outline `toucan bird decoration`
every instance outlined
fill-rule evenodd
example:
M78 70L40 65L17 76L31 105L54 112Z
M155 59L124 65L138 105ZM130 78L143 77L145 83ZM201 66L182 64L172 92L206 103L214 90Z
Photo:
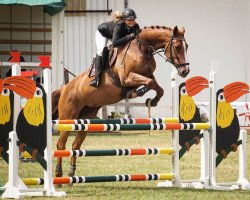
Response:
M199 93L203 90L208 87L208 80L205 78L200 76L196 76L191 78L180 84L179 89L179 119L180 123L192 123L196 122L197 123L202 122L199 109L197 107L194 101L193 96L194 96ZM180 130L179 133L179 142L180 146L185 147L188 152L191 146L189 142L193 139L194 139L196 144L199 144L200 140L199 133L200 135L200 130Z
M4 79L0 79L0 155L7 155L6 151L7 152L9 148L8 146L9 146L8 142L9 134L13 129L13 116L14 100L14 96L13 91L22 96L28 98L32 97L34 92L35 87L35 83L31 80L25 77L17 76L12 76ZM7 160L5 159L7 163L8 162Z
M235 112L230 103L236 100L242 96L243 95L249 93L249 87L246 83L242 82L234 82L227 85L222 89L219 89L216 94L216 152L219 154L223 154L224 159L225 157L226 159L227 155L226 149L231 148L234 150L232 151L237 151L237 142L239 137L240 129L238 118Z
M47 133L46 122L46 94L44 89L41 85L37 83L35 92L33 98L27 99L27 100L23 108L20 112L18 117L16 129L17 130L17 134L20 144L19 148L22 153L24 151L23 148L25 146L31 147L34 150L31 155L33 159L34 159L37 152L38 152L42 155L44 155L44 151L46 147L46 138Z

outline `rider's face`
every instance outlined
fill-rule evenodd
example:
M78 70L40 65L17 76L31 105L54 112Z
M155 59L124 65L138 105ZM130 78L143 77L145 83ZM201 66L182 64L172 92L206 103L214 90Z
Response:
M135 19L125 19L125 24L130 27L133 27L134 26L136 22L135 23Z

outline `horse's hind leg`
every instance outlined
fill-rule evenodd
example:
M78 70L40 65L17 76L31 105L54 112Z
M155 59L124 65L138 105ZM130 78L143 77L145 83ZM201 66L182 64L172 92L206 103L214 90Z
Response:
M78 131L74 141L72 145L72 150L80 150L81 146L87 135L87 132L85 131ZM101 107L95 108L91 108L87 107L82 110L80 116L86 119L89 118L96 118L97 113L100 108ZM71 157L71 162L69 167L68 176L73 176L75 175L76 165L76 157Z
M69 102L66 107L65 105L62 106L61 104L59 115L59 119L75 119L78 117L81 110L81 108L79 105L78 107L70 104ZM69 131L62 131L61 130L59 139L57 143L57 150L65 150L66 148L66 142L67 144L68 137L70 133ZM60 177L63 175L62 164L62 157L58 157L57 159L57 163L55 173L56 177Z
M72 145L72 150L80 150L81 146L81 145L85 139L87 135L87 132L85 131L78 131L74 141ZM68 176L72 176L71 177L75 175L76 165L76 157L71 157L71 160L68 173Z
M65 131L64 132L60 132L60 136L58 141L57 144L57 150L65 150L66 146L66 144L68 137L70 133L71 132ZM62 177L63 173L62 168L62 157L58 157L57 159L57 163L55 172L55 176L58 177Z

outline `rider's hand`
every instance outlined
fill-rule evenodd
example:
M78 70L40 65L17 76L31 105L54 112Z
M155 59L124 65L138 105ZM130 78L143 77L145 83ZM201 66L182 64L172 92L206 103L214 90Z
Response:
M129 34L131 41L133 38L134 40L136 36L135 33L130 33L132 34Z

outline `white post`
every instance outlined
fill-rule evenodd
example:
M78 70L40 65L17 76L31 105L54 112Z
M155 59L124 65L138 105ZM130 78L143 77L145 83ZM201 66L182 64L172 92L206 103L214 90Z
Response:
M63 38L64 32L63 34L64 24L64 11L61 11L61 12L53 16L52 17L52 50L53 54L52 59L52 66L54 66L52 69L52 71L53 79L49 81L52 81L52 89L54 90L62 86L64 81L64 71L63 48L64 50L63 45L64 43Z
M210 101L210 113L211 131L209 135L209 177L208 176L209 187L216 187L216 95L215 80L215 76L216 72L215 71L211 71L210 74L209 84L210 92L210 98L209 103Z
M125 115L124 118L127 119L129 118L129 106L125 106L125 113L124 111ZM127 97L125 100L126 105L128 105L129 101L129 100Z
M173 184L173 186L178 187L182 187L182 184L180 176L179 167L179 131L177 130L173 131L172 132L172 145L175 151L175 152L172 157L173 175L174 173L175 178ZM177 78L176 74L177 74L176 70L173 70L171 76L171 80L172 98L172 117L178 117L179 119L179 99L178 90L178 86L176 83L176 78ZM178 82L179 84L179 81Z
M8 179L8 183L4 186L6 189L2 196L2 198L13 198L18 199L22 197L23 195L21 191L20 193L20 189L22 190L26 190L28 189L25 185L21 180L18 175L18 171L19 155L19 150L17 144L17 136L15 132L13 130L9 135L10 139L9 144L9 168Z
M58 196L63 197L61 196L66 196L66 193L64 192L56 192L53 184L52 167L52 158L51 154L52 150L52 109L51 88L52 90L51 81L51 70L47 68L45 68L43 74L44 72L44 87L46 94L46 110L47 130L47 147L45 150L45 159L47 162L47 171L44 171L44 187L47 196Z
M178 187L182 187L182 183L180 178L179 169L179 131L172 131L172 146L175 152L174 153L172 156L172 172L174 175L174 180L170 181L160 182L157 184L157 186L162 187L171 187L173 186ZM178 88L176 85L176 70L173 70L171 76L171 82L172 100L172 117L179 117L179 111L178 93Z
M8 150L9 156L9 164L8 181L5 185L6 190L3 195L2 197L5 198L12 198L18 197L22 196L18 189L28 189L25 185L21 180L18 175L19 157L19 150L17 146L17 136L15 132L10 132L9 137L10 138L9 145L9 152ZM13 130L15 131L16 129L16 124L19 112L20 112L20 99L21 99L19 95L15 93L14 92L14 96L13 117ZM19 64L14 64L12 67L12 76L19 76L21 73L21 68Z
M15 132L16 128L16 125L19 112L20 112L21 100L20 96L18 94L14 93L14 103L13 110L14 108L13 113L13 129ZM21 72L21 68L20 65L16 64L15 63L12 67L12 76L20 76Z
M102 114L101 113L101 118L106 119L108 118L107 110L107 106L103 106L101 110Z
M201 159L201 170L200 168L201 175L200 179L203 183L203 187L208 187L209 183L209 134L211 134L210 131L206 130L207 131L203 131L203 137L201 141L201 153L200 151Z
M239 183L242 188L240 189L246 189L250 190L250 184L247 178L247 131L245 130L241 130L239 140L242 140L242 144L239 147L239 178L237 182L238 183Z
M211 128L209 130L203 131L203 137L201 141L201 170L201 175L200 180L204 182L203 183L204 188L205 188L209 187L210 183L210 167L211 169L210 163L210 159L212 154L211 149L211 142L210 138L212 137L212 127L216 127L214 123L216 123L216 121L214 121L213 122L214 116L216 120L216 114L215 117L212 113L217 111L215 110L212 111L212 109L217 109L212 106L217 105L214 103L215 99L215 87L214 89L215 83L215 72L213 71L211 71L209 75L209 104Z

